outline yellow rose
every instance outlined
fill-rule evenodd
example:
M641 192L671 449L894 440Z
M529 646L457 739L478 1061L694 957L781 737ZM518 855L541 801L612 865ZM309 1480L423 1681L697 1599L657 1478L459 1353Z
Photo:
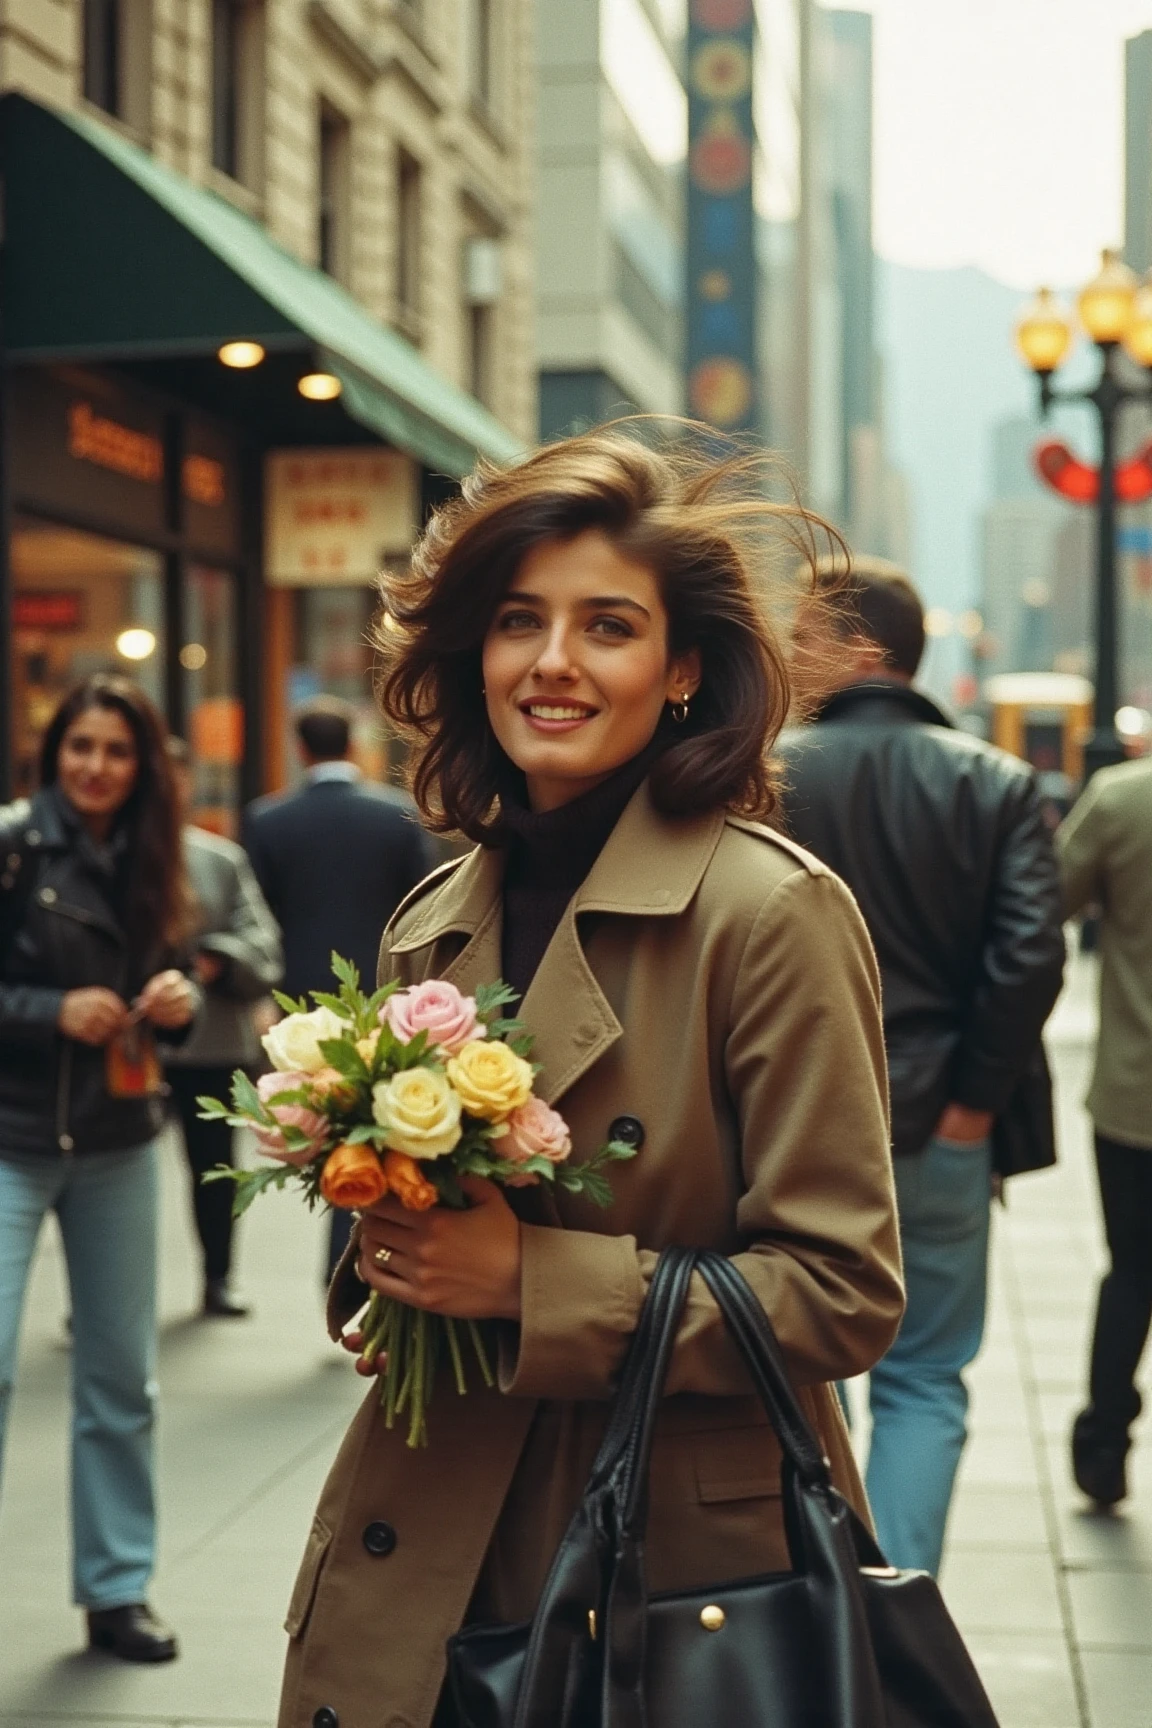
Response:
M378 1082L373 1088L373 1118L386 1131L388 1147L417 1159L434 1159L452 1151L461 1138L461 1103L442 1072L428 1068L418 1067L398 1072L391 1080Z
M469 1041L447 1064L448 1077L457 1093L465 1111L472 1115L497 1124L526 1102L532 1091L533 1075L531 1065L501 1041Z
M374 1060L380 1036L380 1030L376 1029L363 1038L356 1041L355 1047L365 1064L370 1068Z

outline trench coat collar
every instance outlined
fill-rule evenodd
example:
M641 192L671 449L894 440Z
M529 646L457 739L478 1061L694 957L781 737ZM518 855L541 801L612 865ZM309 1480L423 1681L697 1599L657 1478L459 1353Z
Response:
M554 1103L620 1038L623 1028L589 965L577 920L590 913L640 917L674 916L684 911L694 897L721 836L725 819L722 809L679 821L663 817L654 809L646 781L634 794L592 868L561 919L519 1010L534 1036L534 1057L542 1069L536 1088L547 1103ZM480 847L454 870L393 946L393 952L411 952L450 934L464 934L469 940L441 975L467 993L501 975L503 850Z

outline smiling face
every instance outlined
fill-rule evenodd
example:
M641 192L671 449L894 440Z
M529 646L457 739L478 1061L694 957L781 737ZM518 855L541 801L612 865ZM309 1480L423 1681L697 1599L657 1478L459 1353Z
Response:
M484 640L482 662L488 719L505 753L525 773L531 809L541 811L559 807L600 782L643 749L653 737L665 703L693 695L700 683L699 655L694 651L670 659L668 617L654 572L622 555L602 532L590 529L570 540L545 542L529 552L502 598Z
M70 724L62 737L57 759L57 783L65 798L98 836L106 832L135 787L140 766L134 735L124 716L116 708L93 706L81 712Z

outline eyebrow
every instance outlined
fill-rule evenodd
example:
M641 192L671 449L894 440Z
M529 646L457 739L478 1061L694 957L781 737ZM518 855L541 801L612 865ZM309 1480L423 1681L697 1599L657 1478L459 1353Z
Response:
M621 609L634 611L649 619L651 615L648 609L638 602L626 596L605 595L591 597L579 603L583 610ZM547 603L543 596L519 590L513 590L503 595L503 603L524 602L540 605Z

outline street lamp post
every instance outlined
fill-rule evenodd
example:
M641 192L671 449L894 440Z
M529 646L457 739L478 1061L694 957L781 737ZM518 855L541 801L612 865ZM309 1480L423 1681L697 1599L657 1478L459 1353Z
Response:
M1138 287L1136 276L1114 253L1105 250L1101 271L1082 291L1077 302L1080 324L1099 350L1102 368L1094 388L1076 391L1055 388L1052 377L1072 348L1075 333L1069 313L1048 289L1042 289L1021 316L1016 332L1017 348L1038 378L1040 413L1046 418L1054 402L1085 402L1095 407L1101 432L1097 493L1096 622L1096 663L1093 731L1085 747L1085 776L1126 756L1114 721L1119 701L1116 554L1116 450L1119 415L1127 403L1152 401L1152 286ZM1150 381L1136 386L1125 382L1116 370L1120 345L1149 372Z

